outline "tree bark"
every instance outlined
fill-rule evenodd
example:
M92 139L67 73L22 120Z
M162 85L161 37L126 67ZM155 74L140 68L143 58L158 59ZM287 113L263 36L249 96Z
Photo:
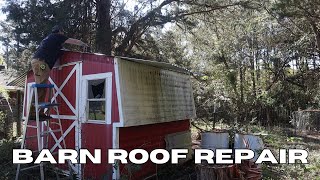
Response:
M110 21L111 21L110 12L111 4L111 0L98 0L96 1L97 15L97 22L96 41L96 50L101 53L103 53L107 55L111 55L112 53L112 31Z

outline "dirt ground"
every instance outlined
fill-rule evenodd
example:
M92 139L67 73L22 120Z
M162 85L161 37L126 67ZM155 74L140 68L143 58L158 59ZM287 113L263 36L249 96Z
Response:
M266 163L262 165L262 179L271 180L287 180L291 179L312 180L320 180L320 132L296 132L292 129L273 127L271 131L261 127L251 127L250 132L256 134L260 134L261 139L262 138L266 148L270 149L277 158L278 154L278 149L306 149L309 153L308 160L309 164L274 164ZM195 170L196 168L193 162L190 162L179 167L171 166L166 168L158 174L158 179L168 180L172 180L176 179L185 180L196 179L197 175ZM193 129L192 136L194 140L199 136L196 130Z

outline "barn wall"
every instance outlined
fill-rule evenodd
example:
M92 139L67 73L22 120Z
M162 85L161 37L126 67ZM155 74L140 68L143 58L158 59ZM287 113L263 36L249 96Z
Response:
M155 149L166 149L166 144L165 139L166 135L179 132L189 131L190 125L189 120L184 120L180 121L176 121L164 123L155 124L139 126L119 128L119 135L120 149L124 149L128 151L139 148L144 149L150 152ZM130 167L133 169L139 169L141 170L131 172L132 174L127 171L129 164L120 166L120 173L122 178L132 175L133 179L141 179L148 176L153 175L156 171L158 167L150 161L142 165L130 165L133 166L138 166L136 167Z
M60 65L82 61L82 75L88 75L101 73L112 72L112 105L111 124L95 124L84 121L79 123L81 134L78 139L81 143L81 148L87 148L92 154L94 149L101 149L102 153L102 163L97 165L90 163L82 165L82 176L88 178L99 179L112 176L112 165L106 164L107 150L113 147L114 143L119 144L119 148L130 150L137 148L142 148L148 150L152 150L156 148L165 148L165 135L189 130L189 119L194 117L195 115L191 85L188 75L174 72L123 60L119 65L119 77L121 89L121 99L123 111L123 125L128 127L114 128L114 123L121 124L119 116L114 64L114 58L102 55L88 54L84 54L73 52L66 52L60 60ZM72 105L76 107L77 98L76 94L77 90L76 86L77 80L76 75L72 75L69 82L65 86L62 91ZM58 86L60 86L74 65L61 68L56 68L51 72L51 77ZM155 172L156 165L149 162L143 165L143 171L136 172L134 177L142 177ZM67 148L75 149L76 130L72 129L66 139ZM60 108L61 114L72 116L73 114L59 95L58 102L61 103ZM63 130L65 131L75 120L63 120ZM34 82L32 71L28 75L28 82ZM35 150L36 144L29 140L28 147L32 146ZM53 139L49 139L49 145L54 145ZM127 174L122 167L121 174ZM36 133L31 130L29 134ZM78 119L80 114L75 114ZM117 138L117 134L119 134L119 142ZM60 137L57 132L56 137Z
M100 55L88 54L84 56L85 60L84 59L82 67L83 65L82 75L86 75L97 74L101 73L112 72L112 112L111 119L113 123L118 122L119 122L119 118L118 103L116 87L114 69L114 58L110 56Z
M138 63L125 60L119 60L119 73L122 101L123 116L124 126L133 126L157 123L167 122L179 120L190 119L195 117L195 113L192 90L190 79L188 75L171 71L158 68Z
M101 160L102 164L94 164L90 162L82 166L83 168L83 177L95 179L102 179L108 177L110 180L112 176L112 165L107 164L107 152L109 148L112 148L112 129L113 131L112 124L98 124L83 122L82 125L82 148L88 149L92 154L94 151L94 149L101 149L102 155ZM110 57L102 55L89 55L85 57L82 66L82 75L89 75L101 73L112 72L112 103L111 118L112 122L119 122L118 106L115 83L114 68L114 64L113 57Z
M81 148L87 148L92 154L94 149L101 149L102 153L102 163L97 165L90 163L90 162L82 166L82 177L97 179L104 177L112 177L112 166L106 163L107 154L106 153L108 148L112 148L112 125L87 123L85 120L81 123L81 135L76 135L76 126L71 130L65 139L66 141L67 148L75 149L76 141L81 141ZM112 82L112 113L111 117L112 123L119 122L119 118L117 96L115 87L114 64L113 57L104 56L104 55L89 54L73 52L65 52L59 62L60 68L54 68L51 72L50 76L59 88L75 65L75 62L82 62L82 75L89 75L93 74L111 72L113 73ZM76 107L77 98L76 94L77 90L76 85L77 81L76 72L70 78L70 79L61 90L66 97L66 98L75 109L76 113L75 115L61 97L60 94L57 98L57 100L60 104L59 111L60 109L60 115L75 116L79 119L78 110ZM62 125L64 133L75 121L68 119L62 119ZM27 148L34 150L38 149L36 139L27 141ZM31 70L27 76L27 83L34 82L33 74ZM27 136L34 135L37 133L33 128L29 128L27 132ZM55 143L54 141L50 136L49 141L49 147L52 147ZM29 93L28 92L24 100L26 106ZM55 129L57 128L53 124L50 128ZM59 133L55 133L58 139L60 137ZM34 124L34 122L29 122L29 124ZM78 91L82 88L80 85ZM26 108L25 110L24 117L26 114Z
M76 70L70 77L67 82L61 90L62 93L70 104L75 110L75 112L72 111L67 104L60 95L57 96L57 100L59 104L59 114L63 116L67 116L76 118L78 116L76 104L77 100L77 90L76 86L77 80L77 75L78 71ZM72 59L77 59L72 57L73 53L66 52L60 60L60 65L64 66L60 68L55 68L51 70L50 77L55 84L56 84L59 89L63 83L68 76L71 71L77 66L79 67L78 64L73 63ZM75 149L76 143L76 129L78 129L75 125L67 135L64 139L66 146L66 148ZM63 133L72 125L77 122L73 119L61 119L62 127ZM37 150L37 143L36 138L34 138L26 141L26 146L28 149ZM30 97L27 86L24 101L24 118L26 118L26 111L27 101ZM29 71L27 75L27 83L34 83L33 71ZM56 144L52 136L49 136L48 143L48 149L52 148ZM27 132L27 136L36 135L36 130L33 128L28 128ZM51 124L50 127L53 130L59 129L58 125ZM59 139L61 135L58 131L53 134ZM35 125L35 120L29 120L29 125ZM50 122L57 122L57 120L55 119ZM56 114L52 109L52 115ZM63 147L63 141L59 144ZM45 143L47 137L43 138ZM54 150L57 151L58 147ZM64 57L68 57L65 60ZM49 90L47 88L47 93Z

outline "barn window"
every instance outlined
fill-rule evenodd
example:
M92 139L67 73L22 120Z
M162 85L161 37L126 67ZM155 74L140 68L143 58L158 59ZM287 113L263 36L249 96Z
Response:
M87 75L83 76L82 90L84 90L82 95L83 99L81 102L81 115L86 115L82 117L84 122L93 123L104 123L111 124L111 99L112 84L111 73L102 73L98 74Z
M101 79L99 80L89 80L88 83L88 97L87 101L88 105L88 116L87 116L89 120L100 120L104 121L106 119L105 116L105 107L106 102L105 95L105 79Z

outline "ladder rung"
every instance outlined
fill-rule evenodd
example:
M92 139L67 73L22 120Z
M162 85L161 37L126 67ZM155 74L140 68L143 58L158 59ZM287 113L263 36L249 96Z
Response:
M50 124L53 124L61 126L61 124L57 122L50 122Z
M39 116L39 121L45 121L50 119L54 119L50 116L44 117L43 116ZM31 117L30 116L29 121L36 121L36 117Z
M55 129L57 130L53 130L41 132L41 133L40 137L44 137L48 135L48 134L52 132L52 133L56 132L60 132L62 130L59 129ZM34 136L28 136L24 138L26 139L30 139L35 138L38 136L36 135L32 135Z
M30 87L35 88L52 88L55 86L51 84L34 84Z
M42 102L38 104L39 108L48 108L58 106L61 104L57 103L52 103L46 102ZM31 103L34 105L35 105L35 103Z
M53 133L56 132L60 132L62 130L58 129L55 129L57 130L51 130L42 132L43 135L46 134L53 132Z
M20 171L22 171L30 169L35 168L40 166L40 164L35 165L24 168L21 168Z
M32 128L37 128L37 126L29 125L26 126Z

